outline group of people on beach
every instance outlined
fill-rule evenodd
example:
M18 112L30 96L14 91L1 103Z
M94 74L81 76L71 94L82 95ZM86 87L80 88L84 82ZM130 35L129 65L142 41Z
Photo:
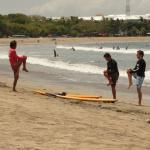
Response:
M136 55L138 60L134 69L128 69L127 72L128 77L129 81L129 85L128 89L133 85L132 78L133 76L136 80L136 83L138 96L139 100L139 105L141 105L142 99L142 89L141 91L142 86L145 76L146 63L144 59L143 60L144 54L145 53L141 50L138 50ZM26 56L18 56L16 52L17 44L18 43L14 40L10 42L9 57L10 64L14 74L13 91L16 91L16 88L17 82L19 78L19 73L21 65L23 65L23 71L28 72L28 70L26 66L26 62L27 58ZM105 53L104 56L104 57L107 62L107 68L104 72L104 76L107 78L108 82L107 86L111 86L112 91L113 99L116 99L116 84L119 78L119 71L118 66L116 60L113 59L109 53Z
M145 77L146 63L144 59L143 60L144 54L145 53L141 50L138 50L136 55L138 60L134 68L132 70L131 68L127 70L128 79L129 83L128 90L133 85L132 78L133 76L136 80L136 84L138 96L139 101L138 102L139 105L143 104L142 103L142 85ZM117 62L113 59L109 53L105 53L104 56L107 62L107 68L104 72L104 76L108 79L108 86L110 85L112 89L112 94L114 99L116 99L116 84L119 78L119 72Z

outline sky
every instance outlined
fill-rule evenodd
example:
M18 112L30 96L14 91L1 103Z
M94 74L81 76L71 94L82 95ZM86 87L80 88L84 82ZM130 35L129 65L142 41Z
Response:
M125 8L126 0L0 0L0 14L19 13L23 13L29 15L40 15L48 17L57 16L94 16L98 14L108 15L113 14L125 14ZM150 0L130 0L131 10L131 14L136 15L136 14L140 15L145 14L150 14Z

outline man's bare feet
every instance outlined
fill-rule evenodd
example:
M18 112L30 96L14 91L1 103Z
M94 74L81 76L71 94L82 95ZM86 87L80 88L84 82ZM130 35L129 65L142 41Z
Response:
M142 106L142 105L139 101L138 106Z
M17 92L17 90L15 89L13 89L13 92Z
M30 72L25 68L21 69L26 72Z

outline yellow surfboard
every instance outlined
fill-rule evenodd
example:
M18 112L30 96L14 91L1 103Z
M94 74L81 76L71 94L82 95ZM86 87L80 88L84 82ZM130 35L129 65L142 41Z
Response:
M96 98L94 99L102 98L102 96L98 96L90 95L84 95L72 94L67 94L68 97L72 97L85 98Z
M68 100L77 100L82 101L97 102L112 103L114 103L118 100L114 99L105 99L101 97L103 96L99 96L85 95L77 95L73 94L75 95L65 93L65 95L62 95L62 93L58 93L54 94L53 93L49 93L39 90L35 90L34 93L47 96L51 96L61 98Z
M77 98L94 98L94 99L99 99L99 98L102 98L102 96L95 96L95 95L79 95L79 94L68 94L68 93L65 93L66 95L65 96L67 96L67 97L77 97ZM42 90L35 90L33 92L41 95L54 95L54 96L58 94L47 93L48 92L42 91ZM62 94L62 93L61 93ZM59 95L59 94L58 95Z
M83 97L85 98L81 97L68 96L66 95L67 96L56 95L57 97L70 100L74 100L85 101L98 102L112 103L116 102L118 100L110 99L105 99L100 97L98 98L91 98L85 97L87 98Z

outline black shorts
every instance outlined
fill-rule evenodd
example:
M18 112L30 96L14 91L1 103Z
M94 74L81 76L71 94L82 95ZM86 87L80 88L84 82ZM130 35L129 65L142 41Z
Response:
M115 74L111 74L110 76L112 80L113 84L112 82L112 85L116 85L117 82L119 78L119 74L117 73L113 73Z

